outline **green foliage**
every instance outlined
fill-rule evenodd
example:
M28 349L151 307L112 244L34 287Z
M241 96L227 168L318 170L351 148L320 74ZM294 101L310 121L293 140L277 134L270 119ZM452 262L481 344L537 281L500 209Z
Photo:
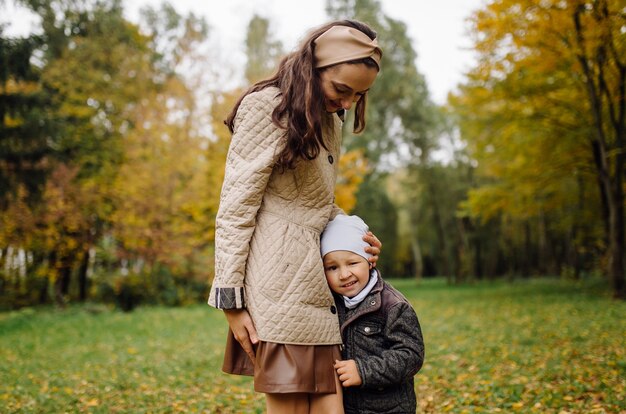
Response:
M107 274L97 274L93 280L91 298L99 303L115 306L116 308L126 312L130 312L142 305L182 306L204 302L208 296L209 286L205 280L195 280L174 275L167 267L160 267L151 275L147 276L126 270L122 273L113 275Z
M407 33L406 23L393 19L383 13L380 2L376 0L328 0L326 9L330 17L338 19L356 19L368 24L378 33L378 40L383 52L380 74L368 95L367 124L365 131L358 136L349 135L350 128L346 128L347 132L344 144L348 149L360 148L365 150L365 157L374 168L390 161L384 157L398 158L406 162L406 153L401 150L408 150L410 158L428 152L435 146L433 132L436 115L434 105L430 101L424 77L416 69L416 54ZM346 126L352 125L348 118Z
M383 275L389 277L402 275L404 270L401 262L397 261L395 253L397 250L398 243L397 220L396 212L394 207L386 192L384 181L384 177L373 178L369 177L360 186L357 193L358 204L352 213L362 218L367 223L371 230L384 244L383 251L377 264Z
M270 31L270 21L267 19L255 14L251 19L248 25L246 40L246 48L247 62L245 72L245 78L250 85L273 74L278 65L279 59L283 53L282 42L274 40Z
M41 70L31 63L34 53L43 44L43 39L37 35L19 39L4 37L0 26L0 209L6 208L10 194L15 196L20 187L24 187L29 195L28 204L32 204L40 193L47 171L42 160L56 152L51 145L51 136L55 136L55 127L49 112L51 108L50 95L40 84Z
M155 52L154 61L158 73L169 77L175 75L180 66L194 53L194 49L200 47L209 34L209 26L203 18L190 13L186 16L180 15L172 5L167 2L162 2L158 8L147 6L141 9L143 28L148 34L150 39L149 46L151 50Z
M459 213L458 208L459 204L466 196L467 190L471 187L472 167L458 160L447 165L436 163L412 166L406 170L398 171L394 178L396 204L409 215L410 225L408 237L419 239L421 256L424 263L422 276L445 275L451 280L458 282L471 278L484 276L483 272L475 267L476 255L475 247L479 241L471 238L476 238L478 229L473 222Z
M623 345L625 303L611 301L607 284L593 280L582 282L536 279L512 283L492 282L450 287L443 279L427 280L420 284L407 279L392 281L412 302L420 319L426 346L425 365L415 378L419 413L477 413L516 412L549 414L606 412L616 413L626 410L626 355ZM49 412L262 413L264 409L263 395L254 393L251 378L220 374L227 325L222 313L205 305L180 308L141 307L132 313L117 312L103 306L89 304L64 310L30 309L0 314L0 410L8 412Z

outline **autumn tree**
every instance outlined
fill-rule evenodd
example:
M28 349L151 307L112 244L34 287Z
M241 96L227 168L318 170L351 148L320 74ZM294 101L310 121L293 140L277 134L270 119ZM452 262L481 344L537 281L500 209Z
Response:
M463 135L479 165L480 173L493 178L491 183L477 188L470 193L468 205L475 214L487 218L503 213L511 217L534 221L540 227L541 255L557 247L550 255L571 251L569 263L578 269L583 263L579 256L598 245L594 240L597 227L605 230L609 263L607 267L617 297L624 297L624 217L623 204L625 84L623 27L624 13L618 1L569 2L522 0L502 0L493 2L474 16L475 48L480 53L479 64L471 72L459 95L451 101L460 116ZM550 240L551 234L571 245L561 248ZM606 223L598 227L598 221Z
M72 270L87 258L90 250L106 230L115 207L112 195L112 185L118 173L123 156L123 135L132 128L130 116L139 100L154 81L149 67L152 53L136 27L130 25L124 20L119 2L74 5L61 2L40 2L35 10L41 13L48 39L56 39L69 26L68 35L53 48L55 55L50 52L43 76L44 84L54 92L54 101L59 108L55 115L63 130L59 145L58 162L66 165L69 171L76 171L72 181L79 199L91 201L81 204L67 203L76 207L72 214L89 223L79 229L63 227L63 221L51 225L64 241L74 240L71 248L50 252L54 261L49 267L55 271L50 275L65 288L56 291L66 296ZM86 284L86 266L82 265L79 277L82 285ZM81 292L85 292L85 286L81 286Z
M147 32L153 49L158 50L168 62L165 73L159 69L163 63L156 64L155 73L162 78L157 88L149 88L143 91L141 101L135 106L129 120L135 126L127 132L124 143L124 158L114 184L113 197L117 208L112 216L112 233L118 245L119 257L124 260L124 272L143 281L143 287L151 298L159 298L163 292L172 291L165 299L167 303L174 304L185 299L177 296L173 281L183 286L206 284L208 274L207 249L212 240L210 206L207 176L211 166L203 154L208 143L208 137L202 132L203 122L207 117L198 101L202 98L183 75L181 67L195 63L196 53L207 39L208 27L203 20L193 15L181 16L169 4L164 4L158 9L148 8L143 10Z
M97 244L109 236L122 208L131 216L130 202L134 199L117 187L121 176L128 179L126 190L135 188L140 175L128 177L128 161L142 161L137 156L161 156L137 149L138 135L154 132L153 140L162 140L167 133L181 139L164 150L182 156L187 149L187 159L169 159L169 165L180 167L173 175L175 187L184 187L183 202L169 204L165 210L177 231L196 243L203 228L197 223L203 215L194 204L198 199L189 194L201 194L204 184L188 176L200 177L203 173L192 150L201 153L202 139L187 122L199 113L189 92L170 70L193 53L194 39L202 39L206 32L206 24L196 18L180 19L186 41L177 43L174 51L168 51L167 45L152 43L158 36L148 37L124 19L120 0L104 1L25 0L19 2L41 17L42 36L21 41L9 40L1 54L12 61L2 65L7 95L12 102L22 99L20 105L7 107L3 128L19 145L6 145L14 154L2 154L2 166L12 162L27 165L30 172L36 172L39 165L51 173L35 186L42 194L34 205L28 204L33 186L20 185L18 169L14 167L1 169L13 173L12 181L4 180L16 188L3 211L3 218L17 224L4 227L0 238L6 251L16 252L25 251L26 263L34 266L26 272L26 281L38 274L53 282L56 301L60 303L67 301L71 277L76 273L81 300L87 296L87 268ZM188 257L186 249L177 245L174 253L162 260L169 265L181 256ZM168 130L152 131L148 125L150 121L167 123ZM159 113L152 119L145 120L146 106ZM30 206L29 214L20 216L15 206ZM19 232L29 244L24 247L15 237ZM180 29L176 26L163 31L168 35ZM6 69L25 67L15 72L16 76ZM163 179L160 184L172 183L172 179ZM137 163L146 167L159 167L154 165ZM180 239L168 237L173 244ZM37 60L30 57L35 49ZM171 170L161 168L164 175ZM37 67L27 65L36 61ZM188 223L195 220L191 230ZM189 117L180 117L188 111Z

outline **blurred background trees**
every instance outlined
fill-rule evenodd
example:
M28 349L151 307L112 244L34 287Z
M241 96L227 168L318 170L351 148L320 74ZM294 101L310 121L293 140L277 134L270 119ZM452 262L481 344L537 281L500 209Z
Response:
M477 161L477 174L483 181L469 191L465 209L468 214L481 220L498 221L508 235L509 252L521 252L510 262L517 272L564 273L577 277L596 270L609 276L616 296L624 298L624 175L626 103L626 16L623 2L610 0L557 2L500 0L493 2L473 16L472 26L480 62L468 75L468 81L450 101L470 156Z
M571 278L607 277L617 297L624 297L624 157L626 98L626 17L623 4L616 0L570 1L494 0L475 13L469 23L478 61L443 107L432 102L405 24L384 14L379 0L327 0L328 18L353 18L367 22L377 30L384 53L381 73L369 97L367 131L357 136L351 134L351 118L346 121L336 200L347 211L362 216L385 245L379 265L385 277L447 277L451 284L483 278L553 275ZM20 0L20 4L41 17L41 32L22 38L10 37L0 28L0 307L4 309L43 303L94 300L113 302L127 310L140 303L180 304L204 300L212 274L214 222L230 135L222 122L245 86L270 74L286 50L273 36L271 19L255 15L249 23L245 46L248 60L239 86L225 90L219 81L219 59L208 45L212 31L203 19L192 14L183 16L165 2L158 8L145 8L139 27L125 19L121 0Z

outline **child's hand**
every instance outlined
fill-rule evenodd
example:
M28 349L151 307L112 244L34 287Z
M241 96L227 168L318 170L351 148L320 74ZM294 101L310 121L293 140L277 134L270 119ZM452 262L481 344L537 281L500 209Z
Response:
M336 360L334 366L341 382L343 387L358 386L362 384L362 380L359 374L356 364L355 360L350 360L340 361Z

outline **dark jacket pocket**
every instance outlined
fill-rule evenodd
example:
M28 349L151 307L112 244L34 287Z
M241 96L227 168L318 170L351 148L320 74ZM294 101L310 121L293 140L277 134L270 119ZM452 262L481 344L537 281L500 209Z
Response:
M382 328L380 325L368 323L364 323L364 324L359 325L357 331L366 336L372 336L381 334L382 330Z

